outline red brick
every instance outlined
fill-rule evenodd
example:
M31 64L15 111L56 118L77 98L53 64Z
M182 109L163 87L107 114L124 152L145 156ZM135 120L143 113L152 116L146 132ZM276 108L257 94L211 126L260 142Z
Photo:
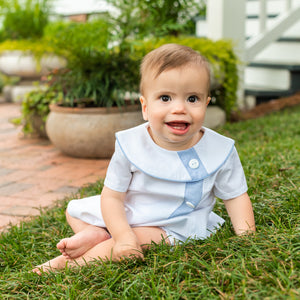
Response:
M8 225L10 221L16 224L25 218L20 216L15 218L13 215L33 215L37 214L40 207L50 207L58 201L68 198L78 196L71 193L81 187L87 184L96 182L99 178L104 178L109 163L109 159L89 159L73 158L65 155L52 145L49 141L35 138L31 138L25 137L20 126L16 127L9 122L9 119L20 116L20 104L4 103L0 103L0 174L0 178L2 185L0 188L0 231Z

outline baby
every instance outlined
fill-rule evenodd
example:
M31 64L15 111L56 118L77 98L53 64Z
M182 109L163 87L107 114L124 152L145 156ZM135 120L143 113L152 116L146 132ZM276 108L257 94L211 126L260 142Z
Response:
M71 265L83 265L97 258L119 260L124 257L143 258L143 250L153 242L157 243L164 241L169 244L184 242L189 238L203 239L211 235L223 224L224 220L212 211L217 197L223 200L235 231L238 235L255 231L255 222L251 203L247 191L247 185L243 170L233 140L202 126L209 101L210 79L209 65L206 60L197 52L188 47L175 44L166 44L152 51L145 56L141 65L140 99L143 117L146 123L116 134L115 152L108 168L102 194L78 200L73 200L69 203L66 214L67 220L76 235L63 239L57 245L61 255L37 267L33 271L39 274L50 269L64 268L67 262Z

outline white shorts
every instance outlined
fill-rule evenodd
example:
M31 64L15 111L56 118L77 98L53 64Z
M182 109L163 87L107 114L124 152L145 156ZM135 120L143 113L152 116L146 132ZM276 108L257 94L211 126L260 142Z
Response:
M102 216L101 209L101 195L97 195L81 199L71 200L68 205L67 210L68 214L72 217L79 219L85 223L100 227L106 228L106 226ZM140 227L151 226L158 227L164 230L171 244L180 243L185 242L188 238L192 238L194 237L187 232L183 235L176 231L172 230L172 226L167 224L149 223L135 224L137 223L129 224L133 227ZM200 237L200 239L203 239L215 232L218 226L216 228L215 223L220 225L224 223L224 220L212 212L210 215L208 223L215 224L212 226L210 226L211 230L209 230L206 236Z

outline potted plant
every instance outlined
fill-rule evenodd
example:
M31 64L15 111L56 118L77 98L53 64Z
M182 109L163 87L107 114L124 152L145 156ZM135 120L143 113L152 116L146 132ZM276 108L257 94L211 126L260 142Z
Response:
M0 71L9 76L18 76L24 78L30 79L34 78L37 79L44 75L48 74L51 69L62 68L67 64L65 60L56 50L56 55L54 54L54 50L44 38L39 40L7 40L0 43Z
M52 0L2 0L0 3L0 8L2 16L2 25L0 31L0 72L10 77L17 76L21 78L20 83L15 87L6 86L5 91L5 97L7 101L22 101L26 93L36 88L31 84L33 80L37 80L43 75L47 73L52 69L65 66L65 61L60 57L53 55L53 50L44 39L44 30L49 22L49 17L51 10ZM26 82L22 82L24 78Z
M0 7L3 18L2 25L0 31L0 70L10 76L14 76L35 77L38 69L34 56L36 56L40 59L45 52L48 53L49 47L44 47L45 43L39 43L43 36L44 29L49 20L50 6L50 0L13 0L2 0L0 3Z
M46 128L50 140L64 152L70 155L80 157L110 157L114 149L114 132L143 122L141 112L136 110L138 99L132 97L130 101L126 101L124 95L129 91L137 92L139 79L139 65L142 58L148 52L164 43L180 43L198 50L209 59L213 66L214 76L217 80L217 86L214 91L219 105L228 112L233 108L235 101L235 95L237 84L237 61L230 43L225 41L217 42L191 37L174 37L150 38L139 40L134 40L134 32L117 32L118 28L108 21L104 19L85 23L56 23L47 27L45 33L51 45L57 49L63 49L67 64L66 68L52 74L48 81L58 90L63 92L63 102L50 106L51 111L47 120ZM116 118L111 122L107 121L108 115ZM90 141L98 141L96 145L88 146ZM110 141L105 143L103 138L109 136ZM101 116L93 116L97 111L101 111ZM124 122L127 116L132 123ZM76 123L83 119L83 123Z
M124 46L120 47L110 45L112 35L109 23L102 20L97 20L87 23L57 23L48 28L46 35L54 48L64 49L64 55L67 60L67 67L51 73L48 78L48 82L54 90L63 93L63 98L61 102L50 106L51 111L46 123L46 130L50 140L66 154L77 157L92 158L110 158L114 150L114 132L137 125L143 122L140 106L135 98L125 100L126 91L138 91L138 62L131 57L130 49Z

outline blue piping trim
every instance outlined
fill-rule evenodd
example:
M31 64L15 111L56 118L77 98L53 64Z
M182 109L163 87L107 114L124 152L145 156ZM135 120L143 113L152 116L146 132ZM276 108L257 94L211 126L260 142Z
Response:
M169 217L170 218L186 214L191 212L196 209L196 208L202 199L203 189L203 179L195 182L189 182L185 184L185 188L184 201ZM201 178L205 177L208 174L198 155L194 148L192 148L185 151L177 153L182 162L192 179ZM196 168L192 168L188 165L191 159L196 159L199 164ZM194 207L191 207L186 203L190 203L189 204Z
M192 179L188 181L184 180L174 180L168 179L161 177L154 176L151 174L145 171L136 165L130 160L121 146L121 145L118 138L116 137L117 142L122 152L129 162L139 170L148 175L155 178L167 181L174 182L195 182L201 180L202 180L208 177L212 174L214 173L223 166L232 152L234 148L235 144L234 142L228 154L224 160L213 172L209 173L204 177L199 179ZM183 152L183 151L178 151L178 153ZM183 150L185 151L187 150Z
M185 191L184 200L182 204L167 218L169 219L178 216L187 214L195 210L199 203L201 202L203 193L203 180L199 180L201 181L186 183L185 187ZM194 208L191 207L187 205L187 201L188 202L194 205Z
M204 166L195 149L193 148L183 151L177 152L178 155L184 166L188 172L192 180L197 180L204 178L207 174L207 172ZM190 163L191 159L195 159L197 160L199 164L197 168L191 168L189 165L189 161Z

